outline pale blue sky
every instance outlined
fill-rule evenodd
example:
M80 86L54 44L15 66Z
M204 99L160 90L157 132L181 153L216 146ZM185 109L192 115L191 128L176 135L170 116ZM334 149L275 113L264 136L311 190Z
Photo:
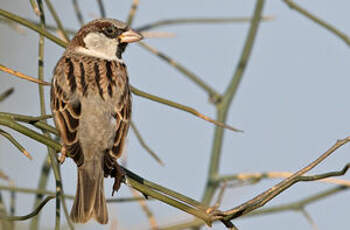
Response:
M243 135L226 131L219 171L224 174L243 172L282 171L295 171L304 166L330 147L336 140L349 135L350 108L348 104L350 79L350 51L344 42L329 32L289 8L281 1L267 0L263 14L275 16L276 20L261 24L255 45L241 85L229 113L228 123L244 130ZM133 119L147 142L158 154L167 166L161 167L141 148L134 135L130 132L127 151L128 157L128 168L148 179L200 200L205 184L214 126L184 112L135 96ZM156 30L175 33L177 37L170 39L157 39L146 41L183 64L219 91L223 92L231 78L245 40L249 23L218 25L187 25L163 27ZM136 45L130 45L124 56L128 69L131 82L134 86L146 91L193 107L207 115L215 118L215 110L208 102L207 94L170 66ZM250 0L222 1L196 0L166 1L141 1L134 24L136 26L162 19L178 17L228 17L252 15L256 1ZM33 156L33 161L26 160L6 139L0 138L0 169L7 173L18 186L35 188L40 174L40 168L46 153L46 148L17 133L10 131L27 149ZM38 35L27 29L20 35L6 25L0 23L0 63L33 76L37 74L37 47ZM15 86L15 94L0 104L0 110L31 115L39 115L39 107L36 85L0 73L0 92L10 87ZM349 192L342 192L328 199L311 205L306 208L321 229L344 229L348 224L348 210ZM346 33L350 35L349 0L296 1L304 7ZM303 229L312 229L300 212L287 212L279 214L253 218L239 219L233 222L241 229ZM110 218L117 218L119 229L147 229L149 223L137 204L109 204ZM230 208L251 198L278 181L267 180L256 185L227 190L222 209ZM274 205L298 200L332 186L315 182L297 184L267 205ZM192 217L157 201L151 201L150 205L159 223L175 222ZM349 160L350 146L344 146L312 172L319 173L341 169ZM79 28L70 0L60 1L52 1L65 25L70 28ZM45 54L45 80L51 81L51 72L63 49L47 40ZM61 169L66 193L75 194L76 174L75 164L68 159ZM127 17L131 1L106 1L107 16L123 20ZM0 1L0 8L35 19L28 1L8 1ZM20 194L17 200L17 215L24 215L32 210L33 196ZM86 22L99 15L95 0L80 1ZM52 200L43 210L41 226L51 229L54 223L54 204ZM112 180L105 179L107 197L111 192ZM118 196L131 196L128 188L123 186ZM92 222L78 229L96 229L98 225ZM55 181L51 175L49 189L54 190ZM216 224L212 229L223 229L222 224ZM9 197L7 192L2 192L7 201ZM52 23L52 19L48 17L47 22ZM45 97L49 100L48 89ZM350 179L347 174L343 179ZM73 202L68 202L69 209Z

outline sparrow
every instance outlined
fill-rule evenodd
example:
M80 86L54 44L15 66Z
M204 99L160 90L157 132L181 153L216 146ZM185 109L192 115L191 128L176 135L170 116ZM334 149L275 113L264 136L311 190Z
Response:
M108 223L108 215L104 190L104 177L114 177L113 192L118 190L124 178L124 174L117 162L125 146L125 141L128 131L131 113L131 95L126 66L122 59L122 55L128 43L136 42L142 39L142 35L129 28L126 23L113 19L97 19L83 26L69 43L63 55L59 60L53 72L50 103L55 123L60 135L62 144L61 155L59 159L63 164L66 154L73 159L78 169L77 189L70 215L73 222L85 223L92 218L102 224Z

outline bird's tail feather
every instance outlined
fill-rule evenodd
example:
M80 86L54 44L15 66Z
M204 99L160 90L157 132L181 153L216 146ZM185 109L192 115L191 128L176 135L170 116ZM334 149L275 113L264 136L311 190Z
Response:
M96 219L100 223L105 225L108 221L108 214L104 192L104 188L103 181L104 177L103 172L101 166L97 165L99 161L93 161L91 162L84 162L84 165L78 168L78 179L76 195L74 201L70 216L73 222L80 223L85 223L92 218Z

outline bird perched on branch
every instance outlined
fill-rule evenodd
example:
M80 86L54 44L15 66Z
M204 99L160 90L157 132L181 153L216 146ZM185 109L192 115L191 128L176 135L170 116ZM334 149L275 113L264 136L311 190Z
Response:
M74 160L78 167L78 180L76 194L70 216L74 222L83 223L94 217L99 223L104 224L108 223L108 215L104 191L103 178L109 176L115 177L113 192L118 190L125 175L116 161L123 151L128 130L131 113L131 96L126 67L122 55L128 43L136 42L142 39L142 35L130 29L125 23L112 19L97 19L82 27L68 45L66 50L54 69L51 92L51 107L56 125L59 131L63 147L62 146L60 161L63 162L66 154Z

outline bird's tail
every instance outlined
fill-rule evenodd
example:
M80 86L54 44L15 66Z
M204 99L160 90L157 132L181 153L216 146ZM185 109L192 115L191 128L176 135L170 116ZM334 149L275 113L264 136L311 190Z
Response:
M100 165L97 165L101 162L97 160L91 160L93 161L88 161L78 168L78 179L76 195L74 201L70 216L73 222L80 223L85 223L92 218L96 219L100 223L105 225L108 221L108 214L104 192L104 185L103 181L104 177L103 171Z

